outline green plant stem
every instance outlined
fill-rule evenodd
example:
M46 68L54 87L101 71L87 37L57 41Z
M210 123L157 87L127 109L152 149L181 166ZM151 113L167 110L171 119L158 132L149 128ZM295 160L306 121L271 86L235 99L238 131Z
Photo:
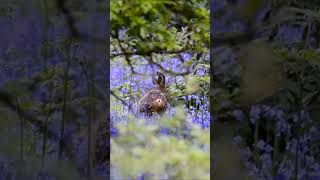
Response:
M70 66L70 48L72 43L72 39L69 39L67 47L67 60L65 69L64 74L64 92L63 99L62 116L61 124L60 135L59 150L58 159L61 160L64 146L63 142L65 126L66 117L67 103L68 85L69 75L68 77Z
M50 91L50 101L47 103L48 107L47 112L45 108L44 111L45 109L45 118L43 132L43 137L42 154L42 167L44 167L44 163L46 151L47 134L48 132L48 124L50 117L51 106L53 102L54 96L55 93L53 91ZM49 89L53 90L54 87L51 87L53 88L51 88Z
M20 99L16 98L16 104L19 118L20 122L20 161L22 162L24 159L23 151L24 147L24 121L21 108L19 104L19 100Z
M49 22L48 7L47 0L43 0L43 9L44 13L43 11L44 17L43 21L44 23L44 42L45 47L44 54L43 53L44 58L43 58L45 62L43 63L47 64L48 48L48 32Z
M272 175L275 176L276 176L278 163L278 159L279 143L279 136L278 138L277 133L275 130L274 137L274 149L273 154L272 169Z
M20 122L20 163L18 167L17 174L17 178L20 179L23 177L23 168L24 156L23 152L24 148L24 122L23 117L22 113L23 114L19 103L19 99L17 97L16 99L16 106Z
M49 22L48 7L47 0L43 0L42 6L43 10L44 18L43 17L44 29L44 45L45 45L43 57L45 65L47 65L48 51L48 32ZM44 163L46 148L46 144L48 127L48 123L49 113L45 113L45 118L43 130L43 135L42 156L41 160L42 164L42 168L44 167Z
M87 108L88 118L88 142L87 151L88 155L87 168L87 175L88 179L91 179L92 177L93 160L92 155L93 154L92 149L92 124L94 120L96 115L95 112L95 107L94 103L90 103ZM94 94L95 85L93 82L94 78L93 69L92 70L91 68L89 73L88 71L84 65L81 65L83 71L87 82L88 97L94 98Z
M303 106L302 102L303 96L302 87L303 89L302 79L301 75L296 72L299 88L299 99L297 109L299 113L298 116L298 123L301 123L301 113L303 110ZM295 172L294 179L297 180L298 180L298 175L299 169L298 165L299 157L299 150L300 136L301 126L299 125L297 125L297 140L295 156Z
M254 141L254 157L257 168L259 165L259 151L257 145L259 137L259 119L257 119L255 125Z

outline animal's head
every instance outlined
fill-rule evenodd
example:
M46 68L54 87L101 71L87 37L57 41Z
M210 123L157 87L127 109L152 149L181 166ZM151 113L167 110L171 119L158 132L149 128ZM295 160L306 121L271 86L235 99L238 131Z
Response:
M153 79L153 83L155 84L155 89L159 90L164 91L165 87L165 77L161 72L157 71L158 77L158 79Z

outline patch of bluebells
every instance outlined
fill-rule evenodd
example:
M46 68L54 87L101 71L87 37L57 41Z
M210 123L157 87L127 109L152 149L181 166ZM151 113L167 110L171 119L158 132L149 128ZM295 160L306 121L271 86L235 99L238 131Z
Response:
M246 118L246 117L243 111L239 109L233 109L231 113L233 117L235 117L236 120L241 122L245 120Z
M135 75L129 78L125 76L127 76L131 73L131 69L127 66L121 65L115 62L111 63L111 89L119 88L125 83L130 85L132 94L134 92L141 91L141 95L154 87L151 76L155 74L158 69L158 66L150 66L146 60L140 57L139 61L140 65L134 66L135 71L146 75L146 79L139 75ZM189 121L195 123L200 124L202 128L206 128L210 126L209 101L207 97L203 97L195 95L189 95L182 98L187 101L192 99L191 98L195 99L196 103L196 107L190 106L188 109L184 104L184 108L186 109L186 114ZM128 107L124 106L119 101L114 101L112 106L121 106L124 111L111 111L111 121L110 126L111 135L115 137L119 135L117 130L114 125L117 123L126 122L128 114L131 113ZM166 68L171 70L175 72L183 72L187 69L183 69L184 64L179 60L175 58L167 59L161 64ZM137 105L138 97L131 98L127 97L122 99L127 103L132 105L133 114L137 114ZM165 113L165 115L170 117L174 115L176 111L176 107L171 107L169 103L169 107ZM170 84L174 82L174 78L166 74L166 82L170 87ZM190 54L186 53L182 53L181 55L183 59L187 62L191 56ZM161 128L160 131L161 134L166 134L170 133L170 130L165 128ZM130 93L129 89L121 88L120 91L121 94ZM196 73L199 75L205 75L203 71L200 70ZM152 119L156 119L158 117L149 118L148 123L153 123ZM181 75L179 83L183 83L183 79Z
M57 16L51 16L49 17L58 20L48 26L48 40L56 45L50 48L49 56L46 60L43 56L42 51L44 40L44 24L41 19L39 13L33 9L29 9L27 15L23 15L14 8L15 15L14 19L5 19L0 16L0 22L2 38L0 52L1 59L0 66L0 85L2 89L4 82L11 80L18 80L22 78L29 78L34 76L43 71L45 67L63 70L65 66L64 48L60 49L65 39L70 32L66 25L66 21L59 21L63 15ZM82 70L79 66L79 59L90 58L91 54L89 50L94 50L93 44L88 44L80 43L83 46L79 47L79 42L70 49L72 61L69 74L72 81L75 85L71 87L72 91L72 98L77 98L87 96L86 82L82 75ZM65 138L72 152L76 157L76 165L79 169L79 173L84 177L86 175L87 151L87 137L79 137L79 130L77 130L75 124L68 121L65 126ZM46 153L46 164L50 164L50 160L56 160L59 139L61 114L56 116L52 115L49 124L49 131L54 133L53 137L47 138ZM40 131L38 127L31 125L29 129L27 128L25 132L25 138L33 136L30 142L26 141L25 147L33 148L34 144L36 149L36 158L31 157L25 152L25 159L32 158L36 160L41 157L42 139L42 134L35 136L34 135ZM8 159L4 159L0 153L0 179L17 179L17 165L12 158ZM106 79L105 62L105 53L102 58L97 52L98 63L96 67L95 81L97 86L101 84L105 85ZM40 83L36 85L36 89L32 91L31 98L39 103L48 102L48 87ZM57 177L52 175L54 173L42 172L36 172L29 176L22 177L22 179L57 179ZM87 118L79 112L84 108L76 108L77 119L67 119L73 122L78 119L80 124L86 124ZM30 113L40 120L44 120L43 115L30 110ZM102 174L105 168L98 166L96 170L96 175L107 176ZM104 28L99 28L96 34L101 36L106 33ZM26 159L25 163L35 171L40 170L36 167L33 167ZM67 152L62 159L68 159ZM24 69L23 73L20 72L21 68ZM95 14L95 20L99 18ZM62 85L61 80L58 84ZM87 115L87 111L83 113ZM94 61L91 58L90 62Z
M280 27L279 31L276 37L276 39L282 42L289 44L298 43L296 42L301 42L303 39L304 27L296 27L292 25L282 25L284 26Z
M134 67L136 72L146 74L148 79L144 79L137 75L133 76L132 79L125 77L131 73L130 67L126 66L122 66L115 62L111 66L111 89L117 88L126 83L131 85L131 91L134 92L141 90L143 94L148 90L154 87L151 76L154 75L157 70L156 66L151 68L147 61L142 58L140 61L140 65ZM202 123L203 127L208 127L210 119L209 106L209 102L207 98L193 95L189 95L188 99L192 96L196 99L198 105L200 105L200 109L196 111L195 107L191 107L187 112L189 119L192 118L192 122ZM167 59L162 63L163 66L176 72L184 72L183 63L179 60L175 58ZM170 76L166 76L166 83L170 85L173 81L173 78ZM131 98L124 99L127 104L131 103L135 101L139 101L137 97L135 99L131 99L131 102L128 100ZM191 57L191 55L187 53L182 53L182 58L186 59ZM128 89L122 88L120 91L122 94L129 93ZM204 72L200 70L198 73L199 75L204 74ZM125 106L124 109L129 110ZM171 108L167 108L172 112ZM136 106L136 104L133 105Z
M244 163L253 179L264 179L285 180L294 179L297 172L297 179L316 180L320 179L319 170L320 136L320 132L315 122L309 116L307 111L300 110L297 112L288 111L275 106L263 105L255 105L250 107L249 117L246 117L244 112L240 110L234 110L230 113L240 122L248 122L252 125L256 125L257 122L267 122L275 125L273 138L278 138L285 141L285 152L279 152L277 162L272 159L275 152L275 148L273 144L259 136L257 143L252 146L245 144L245 137L240 135L235 136L234 141L241 146L241 153ZM232 79L236 79L235 75L237 71L231 68L235 68L233 53L229 50L224 53L218 50L227 48L214 48L216 54L214 63L215 71L215 80L225 84ZM276 34L275 40L279 41L287 45L304 42L304 26L290 25L283 24ZM212 22L215 32L214 33L228 33L234 31L235 26L237 31L242 31L241 22L229 22L235 21L233 11L228 11ZM228 9L227 1L211 1L211 5L216 13ZM312 23L310 37L306 43L307 46L316 47L317 40L312 35L318 31L317 26ZM266 7L259 11L259 14L256 20L261 21L270 7L267 2ZM255 162L255 148L258 149L258 163ZM279 165L274 173L272 171L272 164ZM260 32L265 33L269 36L271 32ZM259 32L258 34L264 36Z
M165 67L170 67L170 69L171 69L175 72L182 72L186 71L186 68L183 61L182 63L179 59L175 58L171 58L169 59L168 59L162 62L161 65Z
M130 114L138 115L137 103L140 97L134 93L139 91L141 96L154 87L152 80L152 76L154 76L159 68L155 65L150 65L147 60L141 57L132 56L134 64L134 69L137 73L137 75L130 76L131 72L131 68L127 65L120 64L121 61L116 60L111 60L111 70L110 83L111 89L119 89L120 95L128 98L122 98L127 105L132 106L132 113L127 106L125 106L120 102L116 100L111 102L111 107L120 106L122 110L111 110L111 117L110 128L111 136L116 137L121 135L116 128L115 125L119 123L126 123ZM209 101L207 98L194 95L190 95L184 98L188 99L195 98L198 109L195 107L185 108L188 120L191 122L201 124L203 128L209 127L210 125ZM165 69L180 73L187 71L183 64L189 62L192 55L188 53L181 53L181 55L185 62L183 62L176 58L166 58L161 64ZM167 111L165 112L165 116L173 116L176 112L176 108L169 105ZM169 87L174 81L175 77L169 75L165 73L166 77L166 83ZM173 131L168 128L160 128L160 134L165 135L170 135ZM149 118L145 123L150 124L157 123L157 116ZM125 35L125 29L119 33L123 38ZM200 70L196 75L204 75L205 72ZM123 88L124 84L128 85L129 88ZM179 79L183 82L183 77ZM143 176L137 178L141 180ZM187 128L185 132L189 132Z
M193 95L188 95L185 99L188 101L192 100L190 99L195 99L196 101L196 107L192 106L191 105L188 109L187 107L187 116L190 121L201 125L203 127L201 128L206 128L210 126L210 119L209 104L209 100L206 98L208 97ZM185 105L182 107L186 107ZM197 106L198 108L198 109L196 108Z
M212 7L216 13L223 12L222 15L214 21L212 23L214 28L210 28L215 30L213 31L215 32L210 32L213 34L218 33L216 34L229 33L236 32L240 32L244 31L246 27L244 22L234 20L234 14L236 14L232 11L228 11L224 12L225 9L228 8L229 2L225 0L221 0L223 1L212 1L210 5L211 5L211 9Z
M280 139L281 138L285 138L285 147L284 152L274 152L274 144L270 144L270 142L266 142L265 139L259 139L253 148L245 144L243 139L247 138L240 135L234 136L234 142L242 147L241 153L244 164L247 168L250 175L255 179L290 179L296 176L298 180L309 179L320 179L320 164L316 157L318 157L318 153L320 153L319 129L314 125L314 121L311 120L308 112L303 110L298 112L289 112L278 107L265 105L253 105L250 110L249 119L246 120L255 125L259 121L269 121L275 123L275 136ZM243 113L238 110L234 113L234 116L239 116L235 119L243 119ZM278 158L276 162L273 162L274 153L278 153L277 156ZM278 166L274 176L272 170L277 163ZM259 160L259 162L255 161L257 155Z

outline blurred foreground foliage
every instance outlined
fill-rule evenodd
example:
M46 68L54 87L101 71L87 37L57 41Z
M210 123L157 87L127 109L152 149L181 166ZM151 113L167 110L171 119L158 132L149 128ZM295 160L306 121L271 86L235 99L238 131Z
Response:
M0 16L1 34L0 67L0 179L80 179L86 177L93 179L104 178L108 176L107 147L107 132L105 108L106 101L105 90L107 82L106 65L106 46L109 42L105 40L107 35L106 29L101 27L105 22L106 4L101 2L84 3L75 1L46 1L32 0L27 2L15 1L3 1ZM96 24L91 23L93 18ZM89 19L90 29L87 25Z
M170 117L166 116L161 118L157 117L153 119L134 119L134 117L129 118L126 123L118 123L116 126L119 131L119 136L111 138L111 173L113 176L117 175L117 178L131 178L135 179L141 176L148 177L148 179L197 179L202 180L210 178L210 129L202 129L198 126L188 121L183 109L179 108L175 114Z
M215 51L213 65L215 85L212 90L217 102L216 112L217 118L214 129L215 145L215 150L217 157L216 172L225 172L220 170L227 164L235 164L235 159L241 159L243 163L233 167L221 176L217 173L212 174L216 178L223 177L227 179L233 179L237 171L245 166L247 172L242 176L238 176L238 179L244 179L249 176L253 179L320 179L319 168L319 127L320 88L319 24L318 1L289 1L277 0L271 1L263 0L233 1L223 0L214 2L215 12L215 30L212 34L212 51ZM235 143L239 145L238 149L230 148L230 144L225 141ZM237 154L236 158L230 159L233 154ZM229 149L229 151L218 151L222 149Z

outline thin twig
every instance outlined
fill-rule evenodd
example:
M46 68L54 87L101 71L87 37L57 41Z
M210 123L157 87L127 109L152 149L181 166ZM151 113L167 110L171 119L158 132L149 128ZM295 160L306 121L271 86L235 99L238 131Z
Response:
M153 60L153 56L151 54L148 59L147 57L147 61L151 64L153 64L157 66L163 71L168 74L172 75L176 75L176 76L180 75L183 76L187 75L191 73L189 69L188 69L184 72L177 72L167 69L160 64L161 63L156 62Z
M128 107L131 112L134 112L131 106L132 105L130 105L117 95L116 95L114 91L113 92L111 89L110 94L122 103L123 105Z
M124 52L125 59L131 70L131 71L133 74L136 73L132 64L131 60L129 56L125 51L124 47L122 46L120 41L118 39L118 44L122 52Z

